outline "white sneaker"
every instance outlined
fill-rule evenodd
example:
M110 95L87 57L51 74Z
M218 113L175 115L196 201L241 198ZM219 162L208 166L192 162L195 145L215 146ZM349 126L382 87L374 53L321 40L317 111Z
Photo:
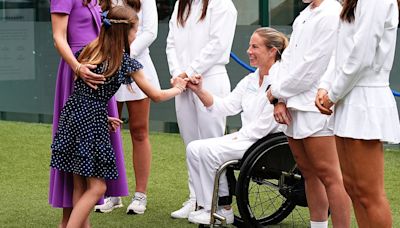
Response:
M115 208L119 208L123 207L123 206L122 202L121 197L109 197L104 200L104 204L100 205L96 205L94 208L94 210L95 212L106 213L113 211Z
M183 203L182 208L178 210L171 213L171 217L173 218L180 219L184 219L188 218L189 214L190 213L194 211L195 211L196 203L194 200L190 200L189 198L189 200Z
M147 202L147 198L145 194L144 193L136 192L133 198L132 197L132 201L128 207L126 213L129 214L144 214L144 213L146 209Z
M200 209L189 213L188 218L189 220L192 216L193 217L201 213L203 213L201 212L205 209Z
M189 217L188 221L196 224L199 224L210 225L211 221L211 212L209 211L204 210L200 210L201 212L193 216ZM234 216L233 211L232 209L228 210L224 209L225 208L221 208L217 210L217 214L218 214L226 218L226 224L233 224L234 220ZM217 219L217 223L219 224L220 223Z

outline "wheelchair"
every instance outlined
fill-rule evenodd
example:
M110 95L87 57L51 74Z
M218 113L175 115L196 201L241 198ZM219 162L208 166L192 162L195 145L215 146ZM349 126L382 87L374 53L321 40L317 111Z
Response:
M221 175L226 171L231 196L235 196L236 205L232 204L233 207L237 207L239 215L235 214L235 219L234 226L239 227L308 227L309 219L305 190L304 180L300 172L297 167L287 141L287 137L282 133L274 133L261 138L248 149L241 160L232 160L225 163L220 166L216 173L212 202L211 215L211 223L210 227L219 226L225 226L226 222L224 217L217 214L219 181Z

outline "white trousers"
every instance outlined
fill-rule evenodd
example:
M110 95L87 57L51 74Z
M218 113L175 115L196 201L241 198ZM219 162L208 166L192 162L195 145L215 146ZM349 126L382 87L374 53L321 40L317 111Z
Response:
M246 151L257 140L239 139L235 139L237 133L233 133L222 137L192 141L187 147L186 156L189 173L193 181L197 204L203 207L207 210L211 209L212 198L214 181L217 169L224 163L230 160L241 159ZM227 179L225 174L223 174L220 179L219 192L219 196L228 196L229 194Z
M205 108L199 99L191 90L187 90L187 91L176 97L175 101L177 120L181 136L186 146L192 141L202 139L218 137L222 136L224 134L226 122L226 117L215 117L205 111ZM230 93L230 82L227 73L219 74L204 76L203 81L203 88L212 94L220 97L224 97ZM190 199L194 200L196 198L193 187L192 179L189 173L189 183Z

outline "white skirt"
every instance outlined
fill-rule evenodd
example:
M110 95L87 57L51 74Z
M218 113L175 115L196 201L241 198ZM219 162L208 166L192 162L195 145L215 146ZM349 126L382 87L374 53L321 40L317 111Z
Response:
M131 82L132 91L128 91L128 85L121 85L121 86L117 92L116 91L115 97L118 102L132 101L137 100L141 100L147 97L147 95L141 90L140 89L134 81L132 84ZM143 65L143 70L146 77L151 84L155 87L159 89L160 89L160 85L157 74L156 70L152 61L149 54L144 54L144 55L137 58L135 59L138 61Z
M296 139L302 139L312 137L333 136L332 126L330 126L331 122L329 120L330 116L322 114L318 112L305 111L301 111L293 109L289 109L292 119L291 123L289 124L284 132L286 136Z
M378 140L391 143L400 143L400 128L398 112L395 99L389 87L354 87L346 96L335 105L334 118L334 126L333 130L335 135L342 137L367 140Z

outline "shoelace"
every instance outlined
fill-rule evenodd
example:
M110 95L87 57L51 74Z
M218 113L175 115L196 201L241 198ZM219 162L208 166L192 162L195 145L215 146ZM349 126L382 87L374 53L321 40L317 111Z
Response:
M146 197L140 197L142 196L137 197L139 196L134 196L134 199L133 197L132 201L136 201L135 200L139 202L141 204L145 204L147 200L146 201Z

